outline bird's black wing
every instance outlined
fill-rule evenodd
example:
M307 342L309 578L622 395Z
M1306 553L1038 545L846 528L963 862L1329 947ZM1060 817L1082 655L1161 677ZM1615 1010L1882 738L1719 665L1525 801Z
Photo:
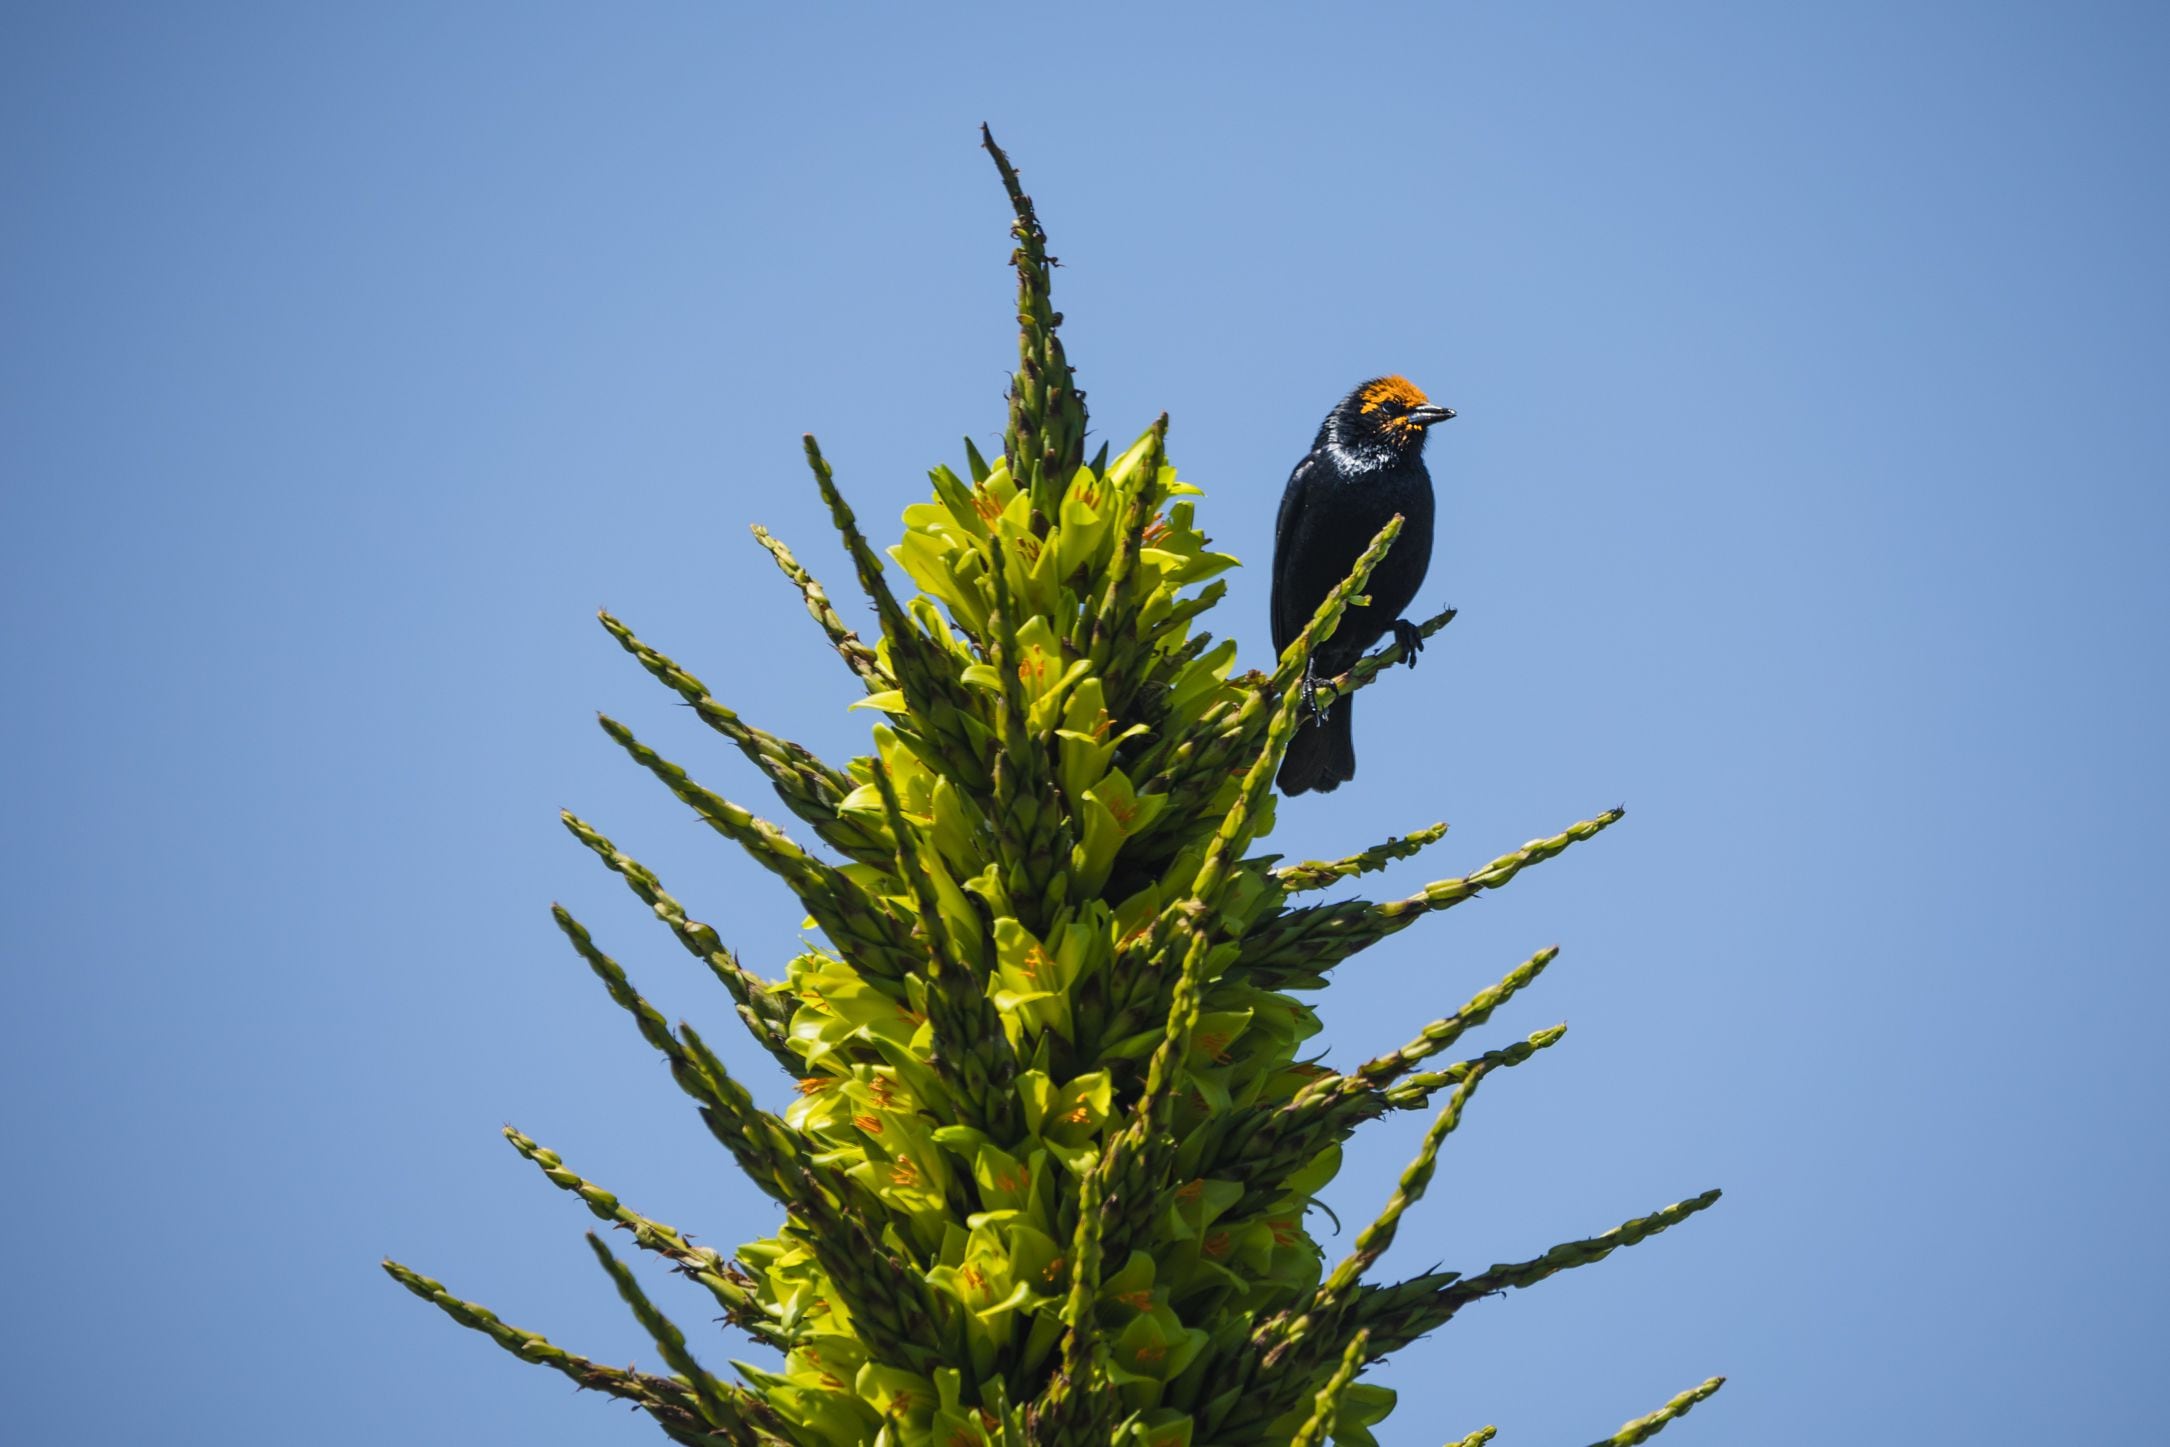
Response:
M1316 460L1309 454L1294 469L1285 488L1277 518L1271 598L1271 624L1277 660L1309 620L1308 613L1299 614L1300 604L1295 568L1305 514L1315 483Z

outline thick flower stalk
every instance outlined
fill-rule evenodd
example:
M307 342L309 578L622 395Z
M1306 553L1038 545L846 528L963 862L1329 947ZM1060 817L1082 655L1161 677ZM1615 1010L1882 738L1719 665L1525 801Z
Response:
M1456 1058L1465 1038L1534 985L1558 952L1547 947L1403 1044L1339 1073L1303 1058L1319 1019L1301 997L1364 948L1586 841L1622 817L1611 809L1397 901L1304 901L1437 843L1446 826L1423 827L1346 859L1289 864L1256 850L1273 826L1272 778L1304 708L1377 680L1391 646L1303 696L1307 660L1396 540L1399 518L1383 530L1270 674L1231 675L1236 645L1199 630L1235 560L1214 550L1167 455L1165 417L1117 456L1083 457L1087 412L1058 337L1045 236L1014 169L988 138L1012 207L1021 345L1000 457L933 469L931 498L905 510L902 542L877 552L812 438L805 455L879 628L862 638L783 542L755 529L878 715L869 754L838 767L758 727L614 615L601 615L609 635L766 778L792 822L775 823L724 794L712 761L697 775L606 716L606 735L709 827L773 872L799 897L814 933L777 980L752 971L657 876L592 824L566 813L565 825L722 984L732 1009L797 1092L782 1116L762 1109L691 1025L668 1023L580 921L556 911L569 943L670 1071L712 1136L784 1213L777 1232L726 1254L636 1210L515 1128L505 1136L547 1179L700 1289L689 1334L598 1237L590 1244L667 1371L617 1370L571 1354L389 1261L394 1279L501 1346L645 1410L672 1441L743 1447L1197 1447L1371 1442L1394 1397L1361 1374L1474 1303L1646 1240L1714 1202L1712 1191L1511 1264L1381 1283L1367 1279L1422 1197L1481 1080L1533 1060L1565 1034L1557 1025ZM1355 1128L1387 1112L1431 1107L1436 1121L1378 1217L1330 1271L1306 1216ZM1716 1389L1715 1379L1624 1428L1614 1441L1641 1441ZM731 1338L756 1343L778 1360L718 1370Z

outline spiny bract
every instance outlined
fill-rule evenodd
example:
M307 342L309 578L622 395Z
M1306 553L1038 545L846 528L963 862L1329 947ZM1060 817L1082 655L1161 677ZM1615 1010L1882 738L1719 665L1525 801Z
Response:
M1281 867L1246 852L1272 825L1272 774L1298 719L1305 663L1395 538L1390 522L1267 676L1230 677L1234 646L1196 630L1234 559L1212 551L1164 451L1165 418L1120 456L1083 463L1084 409L1057 337L1043 236L1013 171L989 138L1015 211L1022 347L1002 459L934 470L934 500L910 508L894 558L919 595L899 597L809 437L808 460L882 626L872 647L846 628L822 589L778 540L759 533L881 715L873 753L840 770L742 720L689 673L604 614L617 640L765 773L785 805L841 862L826 862L604 719L609 736L705 820L786 881L821 934L773 983L752 973L645 868L580 818L565 822L717 976L755 1039L797 1082L798 1098L781 1117L762 1110L691 1026L670 1027L567 912L558 923L747 1174L787 1212L779 1233L725 1255L631 1209L516 1129L506 1137L558 1185L704 1288L728 1325L781 1354L781 1368L715 1376L599 1236L590 1243L669 1370L618 1370L571 1354L389 1261L398 1281L513 1352L643 1408L679 1443L929 1447L1368 1443L1393 1394L1354 1380L1361 1368L1439 1326L1471 1300L1603 1257L1711 1204L1715 1191L1475 1277L1440 1270L1392 1285L1365 1283L1479 1080L1559 1040L1561 1026L1440 1067L1432 1064L1551 962L1546 949L1402 1047L1341 1073L1300 1058L1319 1021L1297 997L1356 951L1605 829L1614 810L1391 903L1291 901L1411 854L1444 834L1437 825L1340 861ZM1385 1209L1330 1272L1304 1218L1356 1125L1443 1098L1443 1110ZM1392 647L1319 684L1323 702L1365 686L1398 653ZM1712 1381L1621 1430L1637 1442L1716 1389Z

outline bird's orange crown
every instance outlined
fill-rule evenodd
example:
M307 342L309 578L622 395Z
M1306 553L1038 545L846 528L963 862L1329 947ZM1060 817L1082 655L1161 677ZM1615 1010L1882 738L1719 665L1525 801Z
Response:
M1360 410L1367 414L1386 404L1397 403L1409 408L1428 405L1428 398L1425 393L1406 378L1398 375L1391 375L1366 384L1360 391Z

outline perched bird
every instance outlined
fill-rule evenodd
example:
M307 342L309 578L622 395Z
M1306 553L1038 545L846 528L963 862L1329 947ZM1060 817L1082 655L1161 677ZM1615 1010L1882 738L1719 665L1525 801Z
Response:
M1401 617L1425 578L1433 540L1434 499L1422 454L1429 427L1455 417L1453 409L1434 405L1406 378L1390 376L1364 382L1333 408L1286 485L1277 521L1271 600L1272 632L1277 655L1292 643L1330 591L1345 578L1374 535L1398 512L1404 529L1365 587L1369 604L1347 608L1333 634L1316 646L1305 684L1346 671L1391 628L1412 667L1421 644L1415 626ZM1331 791L1355 775L1351 697L1345 696L1298 726L1276 780L1284 794Z

